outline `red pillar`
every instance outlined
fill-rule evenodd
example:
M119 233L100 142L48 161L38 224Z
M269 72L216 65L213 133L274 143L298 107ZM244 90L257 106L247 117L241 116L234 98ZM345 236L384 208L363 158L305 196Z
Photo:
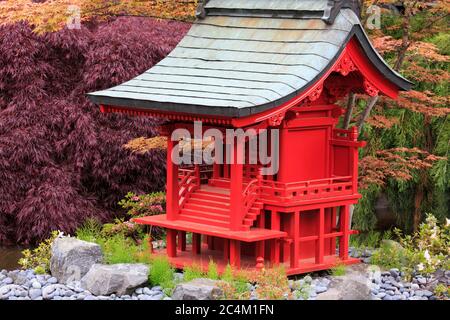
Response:
M243 208L242 204L243 198L242 199L243 185L243 147L241 139L237 139L236 143L233 143L232 160L230 165L231 167L231 185L230 195L231 203L230 207L231 211L230 224L230 229L236 231L241 230L243 219Z
M340 253L340 257L343 261L348 259L349 237L349 205L345 205L341 207L340 214L340 229L343 234L340 239L340 244L339 249Z
M291 246L290 262L291 268L297 268L299 264L299 230L300 212L294 212L293 214L292 233L293 242Z
M230 264L235 267L238 268L240 268L240 260L241 250L240 241L236 240L231 240L230 243Z
M335 232L336 230L337 211L337 209L338 208L335 207L331 208L331 232ZM330 238L330 251L332 255L335 255L336 253L336 239L337 238L334 237Z
M319 209L318 230L319 230L317 243L316 248L316 256L315 260L316 264L323 264L324 260L324 234L325 220L324 216L326 215L324 213L325 211L323 207Z
M167 171L167 181L166 192L167 190L166 199L166 211L168 220L176 220L178 216L179 210L179 193L178 170L178 165L174 164L172 160L172 152L178 141L172 141L169 134L168 140L167 147L167 157L166 161Z
M176 241L177 235L177 231L171 229L167 229L166 243L167 249L167 255L170 257L176 257L177 253Z
M230 240L228 239L223 239L223 259L226 264L228 264L230 255Z
M201 235L197 233L193 233L192 236L192 253L195 255L199 255L201 252Z
M178 250L182 251L186 251L186 232L184 231L179 231L178 234Z
M271 254L271 262L274 264L278 264L280 260L280 242L277 238L272 241ZM271 229L274 230L280 230L280 220L279 213L276 211L272 211L271 214Z
M265 241L263 240L256 243L256 254L255 258L261 257L264 258L265 252ZM257 222L258 228L264 229L265 227L265 211L262 211L258 218L258 224Z

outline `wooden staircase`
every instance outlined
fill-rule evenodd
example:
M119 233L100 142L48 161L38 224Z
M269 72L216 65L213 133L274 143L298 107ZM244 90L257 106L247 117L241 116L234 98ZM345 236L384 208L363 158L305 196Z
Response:
M229 229L231 221L230 200L230 193L229 180L221 179L211 179L209 185L203 185L192 192L180 209L180 214L179 219L186 221L207 225ZM261 213L264 205L261 201L255 201L244 217L243 222L242 231L249 231L258 217Z

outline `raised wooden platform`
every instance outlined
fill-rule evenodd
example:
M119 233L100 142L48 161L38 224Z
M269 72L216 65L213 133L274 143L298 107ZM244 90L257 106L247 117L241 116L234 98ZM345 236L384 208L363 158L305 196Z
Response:
M208 265L211 259L217 263L219 273L222 273L228 262L223 259L223 252L219 250L209 250L207 246L203 244L201 250L201 254L193 255L191 251L192 249L190 245L188 245L186 251L178 251L176 257L170 257L168 258L173 267L182 269L188 266L195 265L201 268L205 272L207 271ZM342 261L336 256L324 256L324 264L316 264L314 258L308 259L299 259L299 267L295 268L291 268L289 263L281 263L285 268L287 275L293 275L307 273L320 270L330 269L339 264L350 265L360 263L361 259L352 258ZM245 255L242 255L240 263L240 269L251 272L256 271L256 261L254 257ZM155 250L153 254L168 257L165 249ZM264 267L273 267L267 259Z
M165 214L161 215L151 216L133 219L133 221L139 224L149 225L161 227L174 230L190 232L222 238L247 242L254 242L273 239L283 238L287 236L286 232L264 229L252 228L248 231L233 231L227 228L201 224L187 221L177 220L173 221L167 220L167 216Z

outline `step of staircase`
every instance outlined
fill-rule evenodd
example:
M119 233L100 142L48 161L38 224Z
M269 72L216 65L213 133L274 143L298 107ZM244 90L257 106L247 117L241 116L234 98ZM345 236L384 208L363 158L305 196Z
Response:
M218 227L229 228L230 224L229 222L213 219L206 218L196 215L184 214L187 212L183 212L185 213L180 214L180 220L182 220L201 224L214 226Z
M205 218L205 219L221 221L230 223L229 222L229 216L224 215L220 214L217 214L209 212L196 211L191 209L182 209L180 213L182 217L186 216L193 217Z
M231 211L227 208L214 206L206 205L201 205L193 203L192 204L191 198L185 205L183 209L188 209L193 211L204 212L208 212L220 214L229 216Z

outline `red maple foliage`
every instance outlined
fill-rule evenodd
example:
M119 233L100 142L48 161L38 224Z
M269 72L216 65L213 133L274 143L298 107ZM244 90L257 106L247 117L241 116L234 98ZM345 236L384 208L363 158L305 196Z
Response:
M163 58L177 43L188 29L190 24L134 18L120 18L114 21L79 30L61 30L57 32L41 35L34 33L29 25L22 23L0 26L0 243L15 242L26 244L34 243L46 237L51 230L58 229L65 232L73 232L87 217L96 216L103 220L109 219L118 212L117 201L130 191L147 192L163 189L164 184L164 153L157 150L144 154L135 154L121 147L128 141L139 136L155 136L155 120L148 118L131 118L121 115L104 115L84 96L87 92L107 88L127 80L141 73Z

